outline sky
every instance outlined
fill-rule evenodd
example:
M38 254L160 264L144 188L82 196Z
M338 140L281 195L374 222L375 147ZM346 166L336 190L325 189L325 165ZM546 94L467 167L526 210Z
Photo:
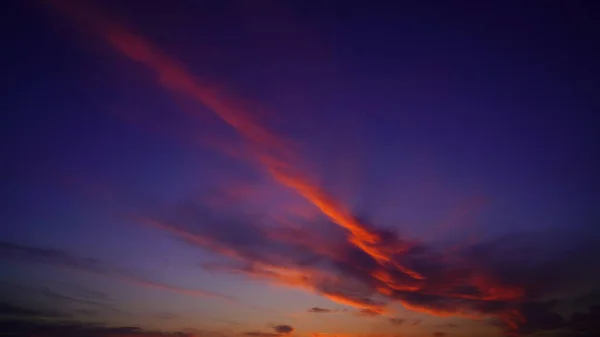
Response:
M298 337L597 336L600 332L600 227L599 135L599 4L592 1L286 1L175 0L133 1L9 0L2 3L3 137L2 200L0 239L0 334L11 336L90 337Z

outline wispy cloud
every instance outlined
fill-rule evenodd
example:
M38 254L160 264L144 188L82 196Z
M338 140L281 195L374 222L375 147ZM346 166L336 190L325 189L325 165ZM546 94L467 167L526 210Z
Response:
M21 306L6 302L0 302L0 318L5 319L9 318L16 319L29 319L52 318L64 318L68 316L64 313L55 311L40 309L29 308Z
M80 314L89 315L104 311L115 312L126 314L125 312L117 308L107 294L95 291L91 291L86 288L71 284L66 284L66 289L57 290L49 286L28 286L15 283L0 283L0 291L4 293L4 298L18 301L22 298L32 298L40 302L45 303L54 308L62 307L65 304L74 304L80 308L74 311Z
M47 264L57 267L92 273L100 275L124 282L144 287L168 291L190 296L211 297L219 298L230 301L234 301L231 297L207 291L182 288L152 281L143 278L130 271L107 264L101 260L89 258L83 258L58 249L53 249L33 247L7 242L0 242L0 258L8 259L22 262ZM47 295L60 296L64 299L68 298L46 290Z
M239 133L249 144L254 162L260 165L280 184L291 189L316 207L334 223L348 232L348 242L364 252L380 263L392 264L398 271L418 280L421 275L402 264L399 258L393 259L391 255L406 249L406 244L400 240L389 241L382 245L382 238L379 233L361 223L350 211L311 181L305 173L301 171L298 155L290 145L291 141L275 133L258 120L239 99L235 99L227 92L210 81L193 76L179 63L144 38L129 31L78 3L70 1L47 0L63 12L94 31L119 52L144 65L156 73L160 84L169 90L189 96L210 109L226 123Z
M274 332L252 331L242 333L246 336L255 337L282 337L290 334L296 330L291 326L289 325L276 325L271 328L275 331Z
M544 247L534 248L536 242L524 239L526 234L518 235L519 241L513 237L471 244L450 254L424 243L417 244L404 253L411 266L428 277L417 281L395 270L393 266L382 265L361 250L347 242L341 232L334 230L321 243L329 249L315 249L314 233L303 233L311 229L294 228L295 235L288 236L276 234L277 240L270 240L274 233L280 232L280 227L257 223L241 214L236 215L234 211L221 219L203 206L188 202L159 211L156 217L162 221L162 228L182 238L189 243L231 259L228 263L202 265L209 270L233 273L281 285L305 289L322 295L332 300L355 308L366 316L394 314L386 309L389 303L397 301L409 309L437 316L459 316L476 319L488 318L502 323L502 327L508 331L519 331L521 326L526 326L532 311L526 309L526 303L537 300L541 296L573 287L580 279L556 278L546 281L540 277L560 266L561 270L579 273L588 266L583 258L586 254L598 256L598 251L591 246L591 242L580 241L569 247L561 246L565 253L553 260L547 253L544 259L537 261L533 258L523 261L517 253L526 248L543 253ZM309 311L326 313L318 308ZM494 288L494 284L503 284L498 288ZM221 228L220 232L214 232L215 228ZM197 240L189 240L196 237L202 238Z
M108 304L102 301L86 299L87 298L78 298L71 296L65 295L45 287L39 290L40 294L53 301L63 301L81 304L91 306L101 307L108 308Z
M137 327L114 327L78 321L58 320L60 321L36 320L29 318L15 320L0 320L0 331L9 336L29 336L52 337L80 337L82 336L95 337L194 337L194 334L181 331L176 332L156 331L147 330Z
M143 221L193 244L229 258L226 264L209 266L214 270L228 271L282 285L301 288L320 294L332 300L370 313L387 314L390 302L399 302L407 309L438 316L459 316L471 318L491 318L502 322L511 331L517 331L528 323L527 304L573 285L573 274L586 265L583 251L599 256L597 247L578 247L554 259L538 260L524 258L519 249L534 245L539 241L534 237L529 241L509 240L472 244L449 252L422 242L414 242L388 230L381 230L354 215L351 210L330 195L300 168L305 166L290 140L274 132L256 117L248 106L212 81L193 76L180 64L148 40L125 29L78 2L55 0L46 0L62 12L96 33L117 51L153 71L164 88L187 96L211 110L245 140L249 149L247 159L258 165L277 182L295 192L318 209L329 221L317 223L323 231L336 226L326 238L316 237L310 230L296 229L294 235L244 218L223 219L193 202L149 217ZM72 268L106 274L105 267L96 260L63 260L61 253L44 251L32 254L49 263L55 261ZM11 252L23 259L31 258L32 251L12 247ZM138 280L124 279L146 286L162 289L164 285Z
M161 283L154 282L133 277L129 276L121 275L115 278L117 278L126 282L144 287L149 288L168 291L188 296L208 297L212 297L221 299L226 300L232 302L236 302L236 300L230 296L208 291L192 289L183 288L165 284Z
M393 324L394 325L401 325L405 323L406 321L406 319L398 318L389 318L389 322Z
M381 315L381 312L377 310L367 309L360 309L360 310L356 312L356 315L364 317L372 317Z

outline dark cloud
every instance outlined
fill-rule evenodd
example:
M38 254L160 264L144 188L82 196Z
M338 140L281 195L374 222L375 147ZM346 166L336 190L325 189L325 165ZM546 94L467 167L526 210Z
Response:
M597 336L600 335L600 306L594 306L589 308L588 312L578 312L572 315L571 319L568 323L572 330L592 335L593 334Z
M548 302L544 303L534 302L523 304L520 309L526 318L527 316L527 321L519 327L519 331L523 334L531 334L542 331L546 331L561 330L565 328L567 321L559 314L553 311L556 306L557 302Z
M453 323L443 323L445 324L441 324L435 325L435 327L442 328L458 328L458 325Z
M527 318L526 322L520 326L516 332L523 336L534 336L542 333L567 337L584 336L596 336L600 335L600 306L593 306L587 309L585 312L577 311L569 315L561 314L556 312L561 303L557 301L549 302L534 302L524 304L521 309Z
M435 337L443 337L448 336L448 333L444 332L441 332L437 331L439 332L434 332L433 335Z
M109 308L114 311L114 308L101 300L94 300L83 298L78 298L71 296L65 295L45 287L44 287L39 290L41 294L51 300L56 301L63 301L75 303L92 306L98 307Z
M317 313L329 313L334 312L330 309L321 308L317 307L314 307L310 309L309 308L308 312Z
M385 313L390 302L399 302L407 309L438 316L456 316L481 319L500 325L509 333L516 331L531 331L545 327L544 318L534 307L538 303L553 298L564 300L584 290L591 294L600 282L600 271L593 266L594 257L600 257L600 246L593 235L547 231L543 233L530 232L512 233L505 236L462 246L449 252L444 246L421 242L407 242L391 231L380 231L369 225L363 225L380 238L379 243L371 248L358 247L350 242L343 230L325 221L321 223L304 223L299 227L279 226L274 219L249 217L244 212L231 209L224 215L220 215L192 202L184 202L174 207L161 210L150 222L154 226L177 236L189 243L228 258L228 262L202 266L210 270L233 273L270 282L307 289L339 303L354 307L361 316L373 316ZM393 263L381 263L367 249L385 252L393 259ZM312 308L309 312L320 313L331 312L326 309Z
M277 325L272 328L279 334L288 334L294 331L295 330L292 326L288 325Z
M150 331L142 329L138 327L112 327L75 321L56 321L56 322L41 320L29 320L0 320L0 331L9 336L29 336L52 337L79 337L83 336L90 337L120 337L127 336L150 337L191 337L194 335L183 332L172 332Z
M390 323L392 323L394 325L401 325L405 323L406 321L406 319L398 318L389 318Z
M248 332L246 332L242 333L246 336L255 337L276 337L280 336L280 334L271 332L265 332L252 331Z
M49 264L56 266L97 273L102 273L113 272L112 268L109 268L98 260L90 258L81 258L70 254L61 250L32 247L22 245L8 242L0 242L0 258L20 261Z
M246 336L255 337L279 337L290 334L291 333L295 330L292 326L288 325L276 325L271 328L275 331L273 332L251 331L242 333Z
M600 270L596 268L590 268L590 259L600 257L599 237L592 233L547 230L543 232L536 232L532 231L513 233L485 242L464 249L464 255L476 263L485 263L490 274L505 282L517 284L525 290L527 299L533 300L544 299L548 297L559 296L561 292L571 292L600 284Z
M0 283L0 292L4 301L9 302L20 302L26 299L32 299L40 303L50 306L56 311L62 310L67 307L75 306L74 314L90 315L94 315L100 312L115 312L125 314L125 312L115 307L108 296L103 293L91 291L78 286L69 285L61 291L54 290L44 286L38 287L26 286L14 283Z
M108 295L102 292L97 291L86 288L79 285L69 285L69 289L71 293L80 298L83 298L91 300L100 301L109 301L111 300Z
M135 272L107 264L101 260L90 258L83 258L61 250L33 247L7 242L0 242L0 258L22 262L47 264L57 267L92 273L112 278L116 280L148 288L160 290L164 290L191 296L214 297L232 301L234 300L228 296L207 291L181 288L161 283L154 282L142 276ZM62 297L63 301L69 299L68 297L46 291L48 296Z
M22 306L4 302L0 302L0 318L11 318L28 319L51 318L58 318L65 317L68 316L64 313L52 310L37 309L29 308Z

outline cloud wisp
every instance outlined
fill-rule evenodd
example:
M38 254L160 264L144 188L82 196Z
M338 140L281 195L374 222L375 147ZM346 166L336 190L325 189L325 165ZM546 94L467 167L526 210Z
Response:
M313 307L309 309L308 312L313 313L330 313L335 312L334 310L330 309L323 308L317 307Z
M281 325L276 325L272 326L273 332L256 331L252 331L244 332L243 334L244 336L255 337L283 337L292 334L295 330L295 328L289 325L283 324Z
M160 210L154 218L161 223L160 228L179 237L187 243L228 258L229 262L201 265L205 269L231 273L279 285L300 288L315 292L336 302L356 308L361 316L389 315L391 323L401 325L405 320L394 318L388 304L396 302L411 310L438 316L460 316L479 320L484 319L510 333L526 331L543 308L532 305L548 296L600 279L599 275L590 275L586 256L600 256L592 241L577 239L564 240L564 233L546 234L547 239L536 241L531 238L540 237L540 233L522 233L466 246L449 254L443 249L424 243L415 244L403 255L409 257L410 266L427 277L422 280L414 280L390 266L382 266L372 257L348 242L340 229L325 221L321 226L329 228L330 232L319 234L309 228L280 226L273 220L258 219L254 222L251 217L231 211L228 215L215 216L209 207L189 201ZM561 270L567 275L579 275L579 277L548 277L557 270ZM329 313L333 310L315 307L307 311L314 313ZM536 256L523 255L525 251L534 252ZM498 288L494 286L499 283L503 286ZM557 251L556 247L561 247L562 252Z
M79 22L86 22L86 26L96 32L110 45L120 52L150 69L158 76L159 83L167 89L188 96L210 109L247 141L253 155L252 160L257 163L279 183L293 190L315 206L335 224L345 229L348 233L348 241L381 263L394 265L396 269L412 278L419 279L423 277L417 273L403 265L399 259L391 256L407 249L402 241L382 243L382 239L377 232L364 225L347 209L310 180L306 174L297 169L302 166L297 155L291 146L292 142L277 134L258 121L240 102L225 91L209 81L193 76L181 65L147 40L104 18L78 3L59 0L48 0L48 2Z
M61 268L71 269L76 271L92 273L123 282L147 288L157 289L182 294L188 296L210 297L217 298L229 301L235 301L231 297L224 295L208 291L190 289L182 288L152 281L137 275L130 271L107 264L101 260L89 258L84 258L74 255L62 250L33 247L7 242L0 242L0 258L21 262L46 264Z
M119 326L115 327L78 321L60 320L61 321L40 320L35 317L25 317L18 319L0 320L0 331L4 334L10 336L28 336L51 337L79 337L83 336L94 337L175 337L194 337L194 334L185 332L169 332L145 330L139 327ZM20 308L19 311L31 311L31 309ZM0 303L0 307L4 306Z

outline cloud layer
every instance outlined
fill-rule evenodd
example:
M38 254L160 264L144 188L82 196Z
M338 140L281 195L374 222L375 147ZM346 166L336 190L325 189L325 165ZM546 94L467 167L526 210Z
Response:
M443 248L422 242L415 242L392 257L424 277L416 279L396 268L396 264L382 263L348 241L343 231L325 220L320 225L288 226L263 218L261 223L241 214L237 216L233 210L227 215L218 216L205 206L189 202L183 202L160 212L152 222L153 226L180 238L190 244L227 258L230 262L208 264L201 266L210 270L232 273L278 285L296 287L320 294L332 300L356 308L363 316L382 315L393 317L389 304L400 303L407 309L438 316L456 316L487 320L489 324L499 326L508 333L532 332L527 326L536 325L536 316L552 312L553 308L535 305L552 297L568 301L573 291L590 292L600 276L591 269L589 256L600 256L593 240L561 232L531 233L523 232L484 242L474 243L448 254ZM381 231L377 233L388 244L401 240L394 233ZM311 313L328 313L332 310L311 307ZM318 226L322 231L313 230L313 226ZM402 319L393 322L401 325Z
M451 251L423 242L411 241L392 231L380 229L357 216L313 181L308 174L300 169L304 166L291 141L273 131L255 117L247 106L211 81L193 76L180 64L148 40L131 32L89 9L70 1L49 0L56 8L94 32L118 52L143 65L155 74L160 85L170 91L185 95L211 110L246 141L248 152L243 159L248 160L263 170L277 183L293 191L320 211L324 218L307 225L285 224L273 219L256 220L246 214L219 214L192 200L149 214L140 214L140 221L178 237L190 244L222 256L227 262L202 266L207 269L238 274L276 284L304 289L357 309L364 315L390 315L390 303L400 303L407 309L438 316L457 316L488 320L493 324L499 324L508 333L523 332L535 316L552 309L537 307L533 304L586 286L581 280L593 283L598 275L590 275L590 266L585 256L599 256L596 246L580 238L568 243L552 237L543 240L553 246L540 245L539 233L517 234L511 237L475 244ZM96 261L66 259L58 253L45 251L34 254L43 262L54 263L77 269L106 273ZM5 246L12 258L28 259L33 250ZM168 289L191 295L195 293L124 277L119 274L120 278L151 287Z

